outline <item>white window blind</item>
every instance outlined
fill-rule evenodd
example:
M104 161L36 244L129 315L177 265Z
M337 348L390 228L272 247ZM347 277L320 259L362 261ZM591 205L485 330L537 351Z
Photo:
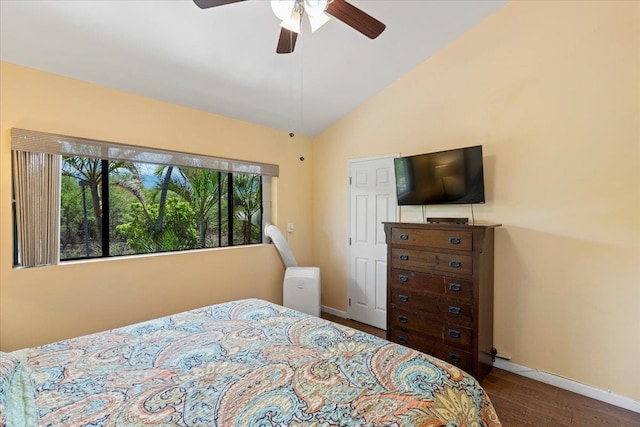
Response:
M61 157L53 154L16 151L12 152L16 217L17 241L19 250L17 264L24 267L28 267L57 264L59 259L59 235L60 185Z
M109 160L116 160L197 168L211 169L224 172L262 175L266 176L277 177L279 172L278 165L185 153L177 151L155 149L105 141L47 133L37 131L12 128L12 150L17 151L86 157Z

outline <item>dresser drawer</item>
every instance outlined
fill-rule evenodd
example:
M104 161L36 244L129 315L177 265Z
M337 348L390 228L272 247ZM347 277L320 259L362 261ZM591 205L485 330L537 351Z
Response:
M431 294L400 288L392 284L390 288L391 298L391 304L394 309L409 310L417 310L436 315L444 320L452 321L456 323L462 322L473 323L473 315L472 304L461 300L456 300Z
M431 230L396 227L392 228L391 243L394 244L409 245L434 248L467 251L471 251L473 247L472 242L473 232L464 230L457 231L451 230Z
M398 268L411 269L415 268L432 270L452 273L467 274L471 275L473 271L472 255L443 253L391 247L391 262L393 267Z
M466 351L434 341L428 338L415 333L393 328L388 330L387 339L391 341L414 349L438 358L462 369L467 372L471 372L473 358L471 352Z
M420 333L428 336L440 342L450 344L459 347L470 347L472 340L472 330L458 325L443 322L422 316L419 312L402 310L394 308L389 319L389 327L393 329L404 329Z
M404 289L429 292L461 299L472 300L473 296L473 282L470 280L461 279L445 276L441 276L411 271L392 268L390 274L389 286L395 285L399 289Z

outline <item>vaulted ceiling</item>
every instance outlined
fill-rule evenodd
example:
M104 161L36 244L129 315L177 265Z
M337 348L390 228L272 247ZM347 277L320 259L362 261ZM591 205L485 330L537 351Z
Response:
M316 135L438 51L502 6L506 1L353 0L349 2L387 25L386 29L377 39L371 40L335 18L312 34L305 19L293 54L280 55L275 52L280 30L279 23L267 0L249 0L204 10L199 8L190 0L131 1L1 0L0 5L0 59L9 62L266 126L312 136Z

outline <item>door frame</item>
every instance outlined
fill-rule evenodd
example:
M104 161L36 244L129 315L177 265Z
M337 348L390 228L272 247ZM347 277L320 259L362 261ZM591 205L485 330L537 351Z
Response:
M348 240L347 243L348 247L347 254L347 299L346 303L347 307L347 319L352 319L351 312L351 306L349 303L351 296L352 286L351 279L352 275L351 266L351 256L352 246ZM351 180L351 167L353 163L365 161L371 161L387 159L392 159L400 157L400 153L398 152L386 154L349 159L347 167L347 176L349 180ZM352 225L351 220L351 194L352 190L351 181L348 182L347 203L347 216L348 234L347 238L351 240L351 229ZM400 206L396 205L396 221L399 221L400 215Z

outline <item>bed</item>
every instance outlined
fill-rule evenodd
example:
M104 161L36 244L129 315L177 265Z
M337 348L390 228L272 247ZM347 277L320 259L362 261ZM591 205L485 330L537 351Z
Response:
M0 425L77 426L387 426L499 426L500 422L488 397L474 378L446 362L356 330L257 299L249 299L214 305L108 331L9 353L0 353Z

